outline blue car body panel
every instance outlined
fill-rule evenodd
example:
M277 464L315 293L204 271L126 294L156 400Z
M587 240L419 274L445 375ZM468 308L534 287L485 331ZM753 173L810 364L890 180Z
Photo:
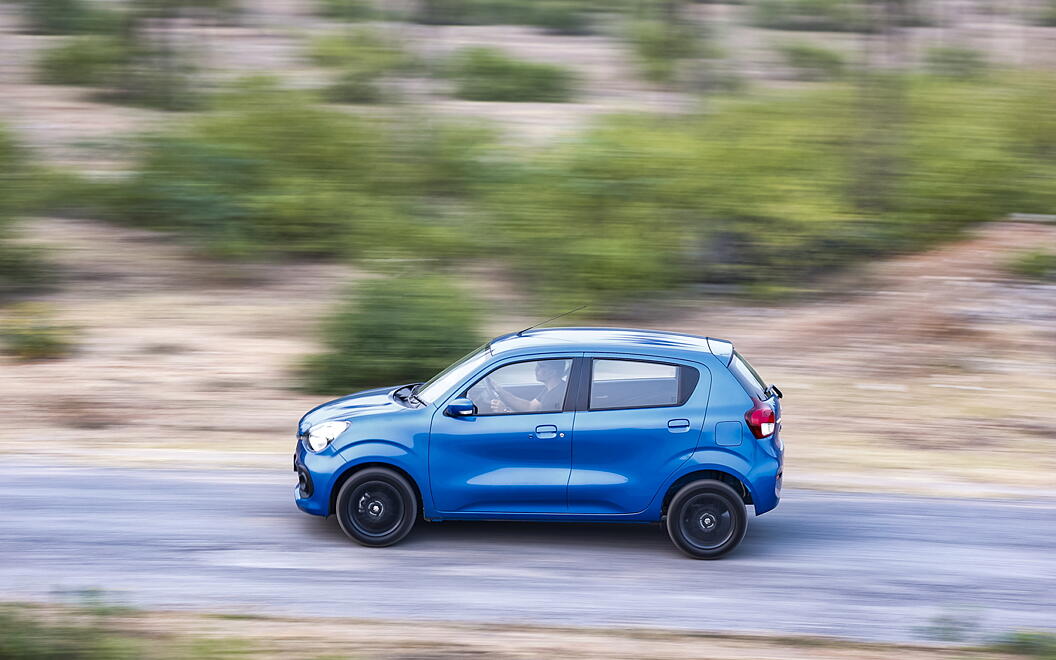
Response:
M343 397L314 408L300 420L294 465L310 485L295 488L297 507L310 514L331 515L337 489L345 476L367 464L385 465L404 473L418 490L426 519L499 519L649 522L659 520L672 487L697 475L713 478L719 473L741 484L745 500L754 505L757 516L774 508L779 500L783 454L779 423L772 436L758 440L745 423L745 413L756 403L727 367L734 350L728 342L689 335L641 330L576 328L536 330L495 339L456 382L427 405L412 406L394 396L398 388L378 388ZM447 404L463 395L469 386L502 365L548 357L574 361L568 388L583 387L583 395L571 393L562 411L452 417L444 414ZM681 404L591 411L585 398L594 359L652 362L695 370L696 384ZM329 421L349 421L347 429L324 449L314 453L305 446L304 436L312 426ZM768 402L780 414L778 398L772 395Z

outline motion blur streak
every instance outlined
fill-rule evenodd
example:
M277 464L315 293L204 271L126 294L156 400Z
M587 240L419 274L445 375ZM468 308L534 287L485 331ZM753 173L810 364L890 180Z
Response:
M1056 393L1056 5L1053 0L999 3L970 0L150 0L17 0L0 4L0 394L4 550L3 599L55 600L68 590L102 589L101 600L155 607L319 615L319 603L340 603L346 616L425 619L455 609L468 621L503 621L831 634L849 638L987 644L1026 629L1013 646L1040 656L1056 647L1051 604L1056 459L1051 420ZM666 554L662 534L651 528L422 525L399 548L370 551L341 542L334 521L304 520L289 503L294 425L302 412L336 396L383 385L424 381L475 346L581 305L562 325L653 328L730 339L784 391L784 503L769 516L751 520L741 553L712 566ZM0 612L0 648L36 615ZM341 584L372 595L380 610L361 612ZM75 636L42 654L64 655L95 642Z

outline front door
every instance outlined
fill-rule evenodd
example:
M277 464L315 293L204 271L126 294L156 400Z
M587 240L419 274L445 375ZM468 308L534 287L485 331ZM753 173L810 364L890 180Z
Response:
M566 399L573 358L569 356L508 362L497 367L455 395L471 399L477 407L477 414L455 418L444 415L442 408L435 412L431 431L429 457L431 488L436 509L446 513L565 513L567 506L567 487L571 469L572 426L575 414Z

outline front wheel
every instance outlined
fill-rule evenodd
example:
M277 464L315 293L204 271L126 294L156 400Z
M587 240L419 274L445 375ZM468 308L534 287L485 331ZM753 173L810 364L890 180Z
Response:
M411 531L417 516L417 500L412 486L402 475L384 468L368 468L352 475L341 487L336 502L336 512L341 529L351 538L364 546L380 547L394 544L401 540Z
M666 524L668 533L674 545L690 557L698 559L716 559L733 550L741 541L747 528L747 514L742 498L728 485L716 480L698 480L683 487L674 495L667 512Z

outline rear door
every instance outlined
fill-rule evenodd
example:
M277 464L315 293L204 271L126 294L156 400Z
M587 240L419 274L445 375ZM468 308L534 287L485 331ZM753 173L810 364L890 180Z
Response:
M615 355L598 353L586 355L585 391L579 393L572 448L572 467L568 490L568 511L574 513L636 513L646 508L667 476L693 453L700 435L706 411L711 379L708 369L697 363L640 355Z

